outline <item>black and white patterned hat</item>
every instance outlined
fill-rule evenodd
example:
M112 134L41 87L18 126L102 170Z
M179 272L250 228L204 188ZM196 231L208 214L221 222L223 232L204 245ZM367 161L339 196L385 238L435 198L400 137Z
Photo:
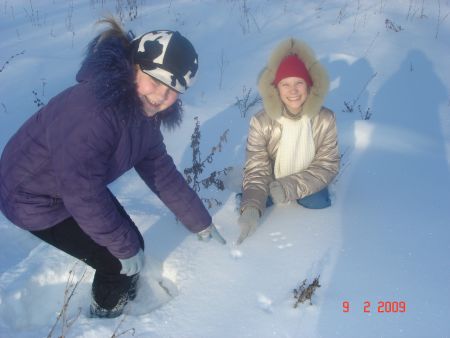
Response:
M143 72L157 79L180 93L184 92L194 83L198 68L198 56L193 46L190 41L181 35L178 31L160 30L146 33L133 40L133 55L134 63L138 64Z

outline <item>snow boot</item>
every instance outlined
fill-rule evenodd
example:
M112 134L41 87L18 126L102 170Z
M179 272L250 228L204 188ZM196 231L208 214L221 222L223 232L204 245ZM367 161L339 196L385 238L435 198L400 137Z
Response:
M137 285L139 278L139 274L135 274L137 275L132 276L131 285L130 283L130 288L128 291L128 300L132 301L136 298L137 290Z
M91 303L90 308L90 317L93 318L115 318L121 315L122 314L126 304L128 303L128 299L127 295L124 295L124 296L120 298L117 304L113 308L109 309L104 308L99 305L98 304L95 300L93 297Z
M126 293L122 295L117 303L113 308L109 309L100 306L95 300L93 295L90 307L90 318L115 318L119 316L123 313L125 307L129 301L133 301L136 297L137 293L137 283L139 279L139 274L135 274L137 275L132 276L129 289Z

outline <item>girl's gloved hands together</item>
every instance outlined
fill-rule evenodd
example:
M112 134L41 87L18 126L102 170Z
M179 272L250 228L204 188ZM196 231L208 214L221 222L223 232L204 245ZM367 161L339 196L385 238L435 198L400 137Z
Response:
M257 227L259 222L260 216L259 210L255 207L251 206L247 206L243 211L238 220L239 225L241 230L240 235L236 243L238 245L242 243L247 237L254 233Z
M214 224L212 222L211 225L205 229L197 233L199 240L204 241L209 241L212 237L220 243L224 245L226 244L226 241L218 231Z
M132 276L140 272L142 269L145 263L145 257L144 252L141 248L137 254L129 258L125 259L119 259L120 262L122 266L120 273L128 276Z

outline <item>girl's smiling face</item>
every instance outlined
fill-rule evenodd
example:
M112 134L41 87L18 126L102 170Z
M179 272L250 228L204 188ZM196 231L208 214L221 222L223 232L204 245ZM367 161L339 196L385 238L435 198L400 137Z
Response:
M309 89L307 83L303 78L297 77L286 77L279 82L277 86L278 92L281 100L290 113L295 114L300 114L303 105L307 98L309 93Z
M173 105L179 96L178 92L142 71L139 67L136 67L136 81L135 79L137 93L143 105L144 111L147 116L151 117Z

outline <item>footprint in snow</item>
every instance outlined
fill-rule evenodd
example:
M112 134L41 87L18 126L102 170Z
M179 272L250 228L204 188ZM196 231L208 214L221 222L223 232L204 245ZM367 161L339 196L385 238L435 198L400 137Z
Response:
M288 242L286 244L287 238L280 232L271 232L270 235L273 243L276 243L277 248L281 249L285 249L293 246L293 244Z

